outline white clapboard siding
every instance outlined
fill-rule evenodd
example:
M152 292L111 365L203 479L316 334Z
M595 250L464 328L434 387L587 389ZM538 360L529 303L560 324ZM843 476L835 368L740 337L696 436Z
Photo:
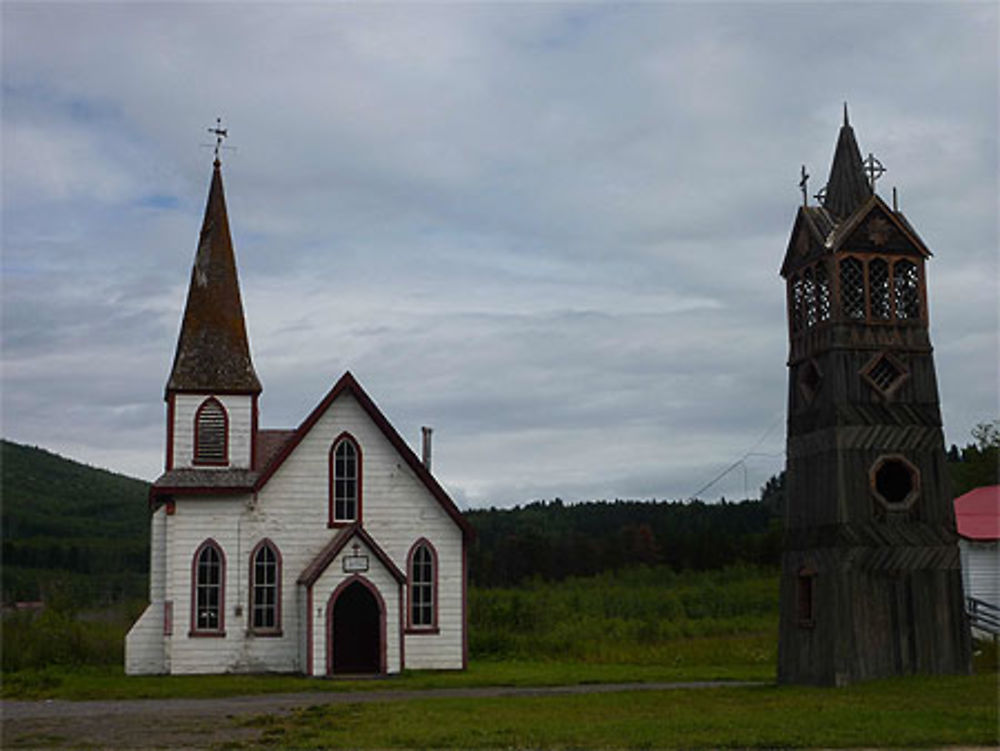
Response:
M979 541L960 538L959 545L960 549L964 591L966 596L975 597L1000 607L1000 542L995 540L987 541Z
M251 464L251 440L253 400L251 396L241 395L185 394L174 394L173 453L174 468L192 467L194 454L195 415L200 405L207 399L213 397L222 404L227 414L228 426L228 468L249 468Z
M164 616L163 601L150 603L128 632L125 641L125 673L129 675L150 674L159 674L167 672L164 649L163 626Z
M352 396L344 394L333 403L257 495L176 498L176 512L167 518L164 598L173 601L173 635L166 638L165 659L172 673L200 673L276 671L305 671L305 594L296 583L301 573L340 530L329 528L329 453L334 440L346 430L356 439L361 451L363 528L405 574L409 550L422 537L434 545L438 562L438 634L405 634L404 656L399 651L401 618L398 583L386 570L373 571L374 581L392 614L386 628L396 634L387 644L390 671L405 667L460 668L463 660L462 535L459 527L426 488ZM190 637L192 569L194 552L210 537L222 548L225 558L224 637ZM265 538L271 540L281 556L281 636L258 636L248 633L250 556L255 545ZM323 608L345 575L338 560L331 564L313 587L313 609L308 615L316 629L317 608ZM319 674L325 673L325 623L314 634L313 669ZM200 400L194 397L185 407L190 426Z

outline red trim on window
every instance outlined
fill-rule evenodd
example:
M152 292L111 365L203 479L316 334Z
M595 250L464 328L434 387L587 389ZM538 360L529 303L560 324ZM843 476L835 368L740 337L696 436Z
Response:
M357 582L366 587L373 594L379 611L380 635L379 674L387 674L386 611L385 602L376 586L366 578L358 574L354 574L341 582L336 588L328 601L326 612L326 661L327 675L335 675L333 668L333 609L337 599L347 587Z
M397 585L398 597L398 604L399 614L398 619L399 641L399 667L400 671L405 670L405 633L404 620L405 616L404 612L405 598L402 585Z
M255 545L251 552L249 559L249 593L248 620L247 625L248 631L257 636L270 637L282 637L282 592L283 560L279 549L275 543L268 538L264 538ZM275 626L271 628L255 628L253 624L254 612L255 560L258 552L265 546L269 547L274 554L276 559Z
M165 470L170 472L174 467L174 437L175 415L175 395L171 393L167 398L167 414L166 418L167 426L167 436L165 466Z
M363 473L362 453L358 442L350 432L344 431L332 442L328 457L328 528L334 528L345 527L362 521ZM355 519L335 520L335 452L340 443L345 440L350 442L354 448L356 456L355 462L356 470L356 498Z
M189 637L225 637L225 600L226 558L222 548L214 539L210 538L200 544L191 559L191 577ZM197 604L197 568L198 560L203 550L210 546L214 547L219 556L220 562L219 623L218 628L210 630L197 628L196 612Z
M438 558L436 550L432 543L424 536L413 543L407 555L407 589L406 627L407 633L420 634L439 634L438 613ZM432 620L430 625L414 625L412 615L412 586L414 581L413 562L415 553L420 546L425 546L431 554L432 576L431 588L432 604Z
M194 442L192 464L200 466L229 466L229 424L228 413L223 403L214 397L209 397L203 401L196 410L194 418ZM221 409L224 421L223 444L223 453L225 458L221 460L207 460L199 459L198 425L200 416L203 410L212 403L216 404Z

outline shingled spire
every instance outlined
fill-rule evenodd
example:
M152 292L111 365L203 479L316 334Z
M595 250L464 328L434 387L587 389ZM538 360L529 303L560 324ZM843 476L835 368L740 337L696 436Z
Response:
M216 158L198 247L192 272L185 311L172 369L166 388L167 392L241 393L258 394L262 389L253 367L245 325L234 254L229 228L219 160Z
M862 158L853 130L849 122L846 103L844 104L844 122L840 130L823 202L823 206L837 218L842 219L848 216L871 196L873 192L865 174Z

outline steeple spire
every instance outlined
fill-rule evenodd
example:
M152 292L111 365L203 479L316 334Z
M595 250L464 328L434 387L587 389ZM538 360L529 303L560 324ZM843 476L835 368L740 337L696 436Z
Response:
M849 122L847 105L845 101L843 125L840 130L823 202L823 207L840 219L845 218L872 195L873 191L866 177L860 151L852 128Z
M183 321L171 373L166 387L167 391L259 394L262 389L253 367L245 325L234 254L229 228L219 160L216 156L204 218L192 273Z

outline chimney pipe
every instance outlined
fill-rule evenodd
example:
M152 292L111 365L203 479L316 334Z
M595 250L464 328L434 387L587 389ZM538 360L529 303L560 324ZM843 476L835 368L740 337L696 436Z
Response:
M426 426L421 426L422 436L422 463L429 472L431 469L431 440L433 428Z

